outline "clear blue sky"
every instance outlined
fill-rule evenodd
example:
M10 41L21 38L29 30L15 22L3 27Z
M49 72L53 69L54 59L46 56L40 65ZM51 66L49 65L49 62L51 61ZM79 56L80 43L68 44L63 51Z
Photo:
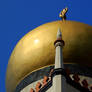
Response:
M6 92L5 89L5 82L6 70L8 62L8 60L14 47L18 41L19 40L30 30L35 28L40 25L45 23L48 22L60 19L58 16L59 12L64 8L67 6L69 9L67 16L68 20L73 20L82 22L87 24L92 25L92 0L0 0L0 92Z

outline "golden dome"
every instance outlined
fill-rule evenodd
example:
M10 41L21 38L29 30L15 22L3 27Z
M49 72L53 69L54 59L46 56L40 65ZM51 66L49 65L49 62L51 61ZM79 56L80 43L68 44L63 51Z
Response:
M64 63L73 63L85 65L92 66L92 26L90 26L86 24L81 23L72 21L56 21L54 22L48 23L38 27L35 29L31 31L22 38L18 43L14 49L11 55L9 62L7 71L6 84L7 92L13 92L16 87L21 80L30 73L40 68L50 65L54 64L55 53L55 49L54 44L53 44L56 39L57 32L58 28L61 28L63 39L65 42L65 46L63 50Z

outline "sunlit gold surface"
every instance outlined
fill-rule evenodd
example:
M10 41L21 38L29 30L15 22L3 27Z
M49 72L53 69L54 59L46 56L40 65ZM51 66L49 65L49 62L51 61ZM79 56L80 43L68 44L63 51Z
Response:
M42 67L49 65L54 64L55 52L55 48L53 44L56 39L57 32L58 28L61 28L62 32L63 39L65 42L65 46L63 50L64 62L65 63L74 63L84 65L92 66L92 26L89 26L89 25L77 22L69 21L56 21L54 22L48 23L43 25L39 27L38 27L32 31L31 31L22 38L18 43L12 53L9 62L7 72L6 82L7 92L13 92L19 82L27 75L33 71Z

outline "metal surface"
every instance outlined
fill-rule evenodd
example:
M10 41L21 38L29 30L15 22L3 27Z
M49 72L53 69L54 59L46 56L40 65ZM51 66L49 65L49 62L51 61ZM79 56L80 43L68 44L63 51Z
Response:
M31 31L22 38L18 43L12 53L10 58L7 71L6 84L7 92L13 92L16 87L22 79L30 73L38 69L49 65L54 64L55 53L55 49L54 44L53 44L56 39L56 36L58 28L61 28L63 37L63 39L65 42L65 46L63 50L64 63L73 63L90 66L92 67L92 26L89 26L89 25L77 22L69 21L56 21L54 22L48 23L43 25L39 27L38 27L32 31Z
M59 16L63 21L66 20L66 14L68 10L68 8L63 9L60 13Z

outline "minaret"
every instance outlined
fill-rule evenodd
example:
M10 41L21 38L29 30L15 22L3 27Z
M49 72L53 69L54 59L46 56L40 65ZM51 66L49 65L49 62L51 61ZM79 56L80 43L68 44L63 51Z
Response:
M54 44L56 48L55 62L55 66L54 70L62 69L61 70L64 68L63 61L63 55L62 50L64 45L64 41L62 39L62 35L59 27L57 34L57 39L54 43ZM52 92L65 92L65 79L63 75L61 74L56 73L56 75L54 75L53 80L53 88L54 86L53 90L55 90Z

